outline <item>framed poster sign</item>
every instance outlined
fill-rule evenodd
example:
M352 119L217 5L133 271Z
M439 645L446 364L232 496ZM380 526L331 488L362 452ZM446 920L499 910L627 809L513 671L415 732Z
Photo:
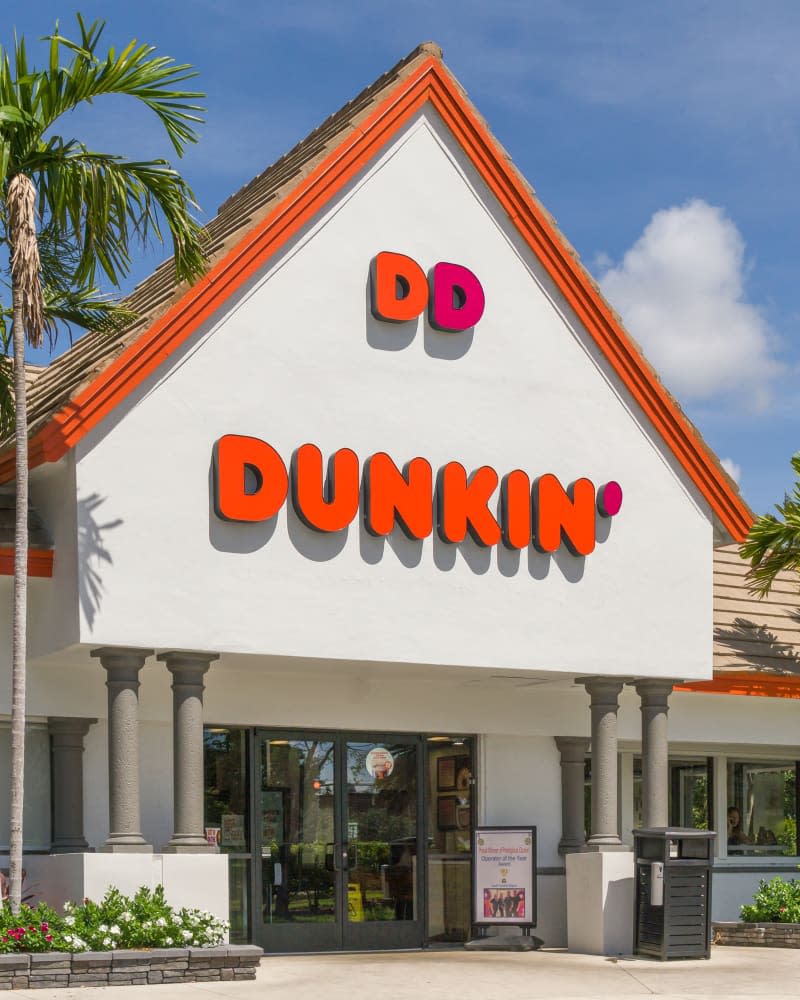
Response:
M525 927L536 927L537 918L536 875L536 826L517 826L476 827L473 842L474 891L473 900L473 922L479 926L513 925Z

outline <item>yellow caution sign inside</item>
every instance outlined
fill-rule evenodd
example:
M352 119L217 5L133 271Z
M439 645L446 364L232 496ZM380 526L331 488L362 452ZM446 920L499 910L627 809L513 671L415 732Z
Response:
M350 921L364 921L364 913L360 883L348 883L348 917Z

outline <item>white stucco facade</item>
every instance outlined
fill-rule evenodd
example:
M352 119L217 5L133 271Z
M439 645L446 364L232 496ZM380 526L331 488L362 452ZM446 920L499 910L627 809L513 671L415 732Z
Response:
M560 854L562 787L556 736L590 736L589 698L576 677L706 680L712 677L712 513L707 501L622 383L432 107L427 106L290 242L61 460L34 470L31 497L54 538L53 579L31 584L28 712L43 734L50 716L92 718L84 752L84 831L92 849L109 837L108 714L104 672L89 652L99 646L217 653L205 680L203 718L211 726L339 732L466 734L475 737L476 821L489 824L535 823L539 832L539 934L553 947L567 944L565 864ZM226 522L215 516L211 494L212 447L224 433L259 437L277 449L287 466L296 447L310 441L325 455L351 447L361 460L385 450L399 466L420 455L435 469L456 460L469 471L488 464L501 476L513 470L621 484L625 500L617 517L597 519L597 549L587 557L462 543L408 539L398 528L386 539L369 535L360 513L345 531L325 535L304 525L288 501L273 520L251 524ZM423 318L407 324L382 324L369 311L369 263L379 250L402 251L427 270L439 261L458 262L479 276L487 306L474 331L440 334ZM754 713L751 699L677 692L670 703L670 741L684 757L715 760L722 776L727 756L748 752L798 759L795 703L765 698ZM142 835L159 853L173 834L173 713L168 670L151 655L138 677ZM640 700L626 686L619 711L621 829L628 841L634 808L633 760L641 751ZM175 880L175 898L193 904L197 871L180 857L130 855L131 872L149 864ZM714 914L731 918L753 876L729 866ZM121 858L109 854L110 862L79 862L84 884L97 888ZM37 849L48 840L46 788L34 800ZM78 864L58 861L58 887L74 884ZM8 670L0 672L0 714L10 712ZM724 790L717 786L716 815L723 822ZM623 868L623 860L584 863Z

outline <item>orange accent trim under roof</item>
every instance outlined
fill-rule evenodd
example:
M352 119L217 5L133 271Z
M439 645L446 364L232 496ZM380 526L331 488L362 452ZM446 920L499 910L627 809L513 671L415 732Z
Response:
M38 549L30 548L28 555L28 577L52 578L54 554L52 549ZM14 548L9 546L1 546L0 551L0 575L13 576L14 570Z
M619 323L561 237L438 58L430 57L395 88L367 119L351 132L321 163L190 290L42 428L30 441L30 467L59 459L165 361L231 295L308 223L383 147L427 101L442 118L474 166L539 260L614 370L734 540L744 539L753 517L700 438ZM0 482L14 477L14 451L0 459Z
M800 699L800 676L765 674L750 672L732 672L715 676L713 680L694 682L676 685L675 690L699 693L724 694L730 695Z

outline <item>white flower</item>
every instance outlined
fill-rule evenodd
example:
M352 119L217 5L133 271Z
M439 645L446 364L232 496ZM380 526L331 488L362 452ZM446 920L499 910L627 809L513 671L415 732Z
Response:
M103 924L101 924L98 929L100 933L107 933L109 929L107 925Z
M149 928L152 926L151 921L147 920L142 923L142 928Z
M107 947L111 944L111 938L107 936L103 939L103 945Z
M75 917L70 915L65 917L65 923L69 926L74 926L75 922Z
M157 926L161 927L165 927L167 925L167 921L162 916L155 921L156 925Z
M171 937L167 937L166 939L165 937L165 942L167 945L171 945L173 944L173 940Z
M74 904L70 901L65 901L63 904L63 910L68 913L72 910Z
M117 947L117 942L112 940L110 946L113 949Z
M132 914L128 911L126 911L121 914L120 919L125 922L128 922L132 920Z
M191 939L192 935L192 932L184 929L181 933L184 939L187 940Z
M117 936L121 933L120 929L118 925L115 924L111 926L110 930L113 935Z

